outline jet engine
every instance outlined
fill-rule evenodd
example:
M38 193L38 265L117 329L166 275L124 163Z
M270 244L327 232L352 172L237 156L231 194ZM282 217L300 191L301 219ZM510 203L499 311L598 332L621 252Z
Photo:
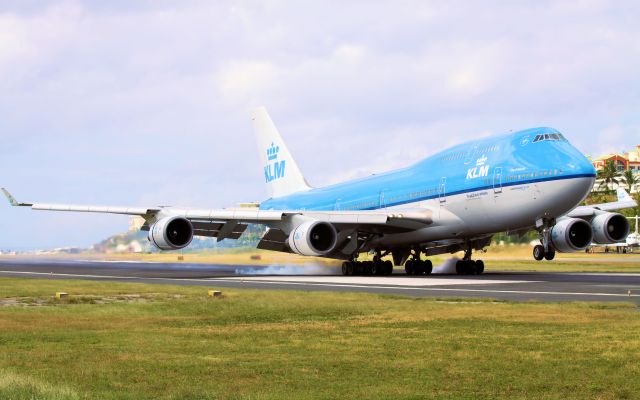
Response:
M163 218L154 223L149 231L148 240L161 250L176 250L181 249L189 245L193 238L193 228L191 222L183 217L174 216Z
M593 233L593 241L600 244L608 244L620 242L624 242L628 235L630 230L630 227L626 217L618 213L602 212L594 217L591 222Z
M333 225L327 222L317 221L307 221L297 226L290 234L288 240L288 244L292 251L298 254L308 256L318 256L325 255L334 250L337 242L337 232Z
M591 243L593 236L591 225L582 219L572 218L560 220L551 230L551 240L555 248L560 252L572 252L581 251L587 248Z

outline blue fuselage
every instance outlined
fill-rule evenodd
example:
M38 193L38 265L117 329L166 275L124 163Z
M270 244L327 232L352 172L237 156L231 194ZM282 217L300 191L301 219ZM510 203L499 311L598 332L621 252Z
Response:
M409 167L381 174L267 200L259 208L267 210L371 210L390 207L399 208L412 207L412 203L419 203L427 201L439 201L445 203L449 197L465 194L467 198L486 192L501 192L515 186L527 187L548 182L587 178L595 179L595 170L589 160L556 130L551 128L535 128L510 134L478 140L456 146L429 157Z

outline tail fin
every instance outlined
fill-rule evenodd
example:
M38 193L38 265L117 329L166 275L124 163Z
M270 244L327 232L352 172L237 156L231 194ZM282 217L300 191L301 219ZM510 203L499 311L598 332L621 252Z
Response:
M310 188L283 140L264 107L260 107L251 111L251 118L253 122L257 138L258 147L264 169L264 177L266 182L270 197L282 197L296 192L309 190Z

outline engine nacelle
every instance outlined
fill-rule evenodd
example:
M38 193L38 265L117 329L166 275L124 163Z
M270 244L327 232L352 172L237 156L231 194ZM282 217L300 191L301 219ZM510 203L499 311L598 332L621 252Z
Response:
M630 227L626 217L617 213L603 212L594 217L591 222L593 233L593 241L600 244L609 244L621 242L624 242L628 235L630 230Z
M175 216L163 218L154 223L149 231L148 240L161 250L176 250L181 249L189 245L193 238L193 227L190 221L183 217Z
M581 251L587 248L591 243L593 236L591 225L582 219L572 218L567 219L563 219L554 226L551 231L551 240L553 245L557 251L566 253L571 252Z
M333 225L327 222L317 221L309 221L301 224L294 229L289 236L288 240L288 244L292 251L298 254L308 256L320 256L325 255L334 250L337 242L337 232Z

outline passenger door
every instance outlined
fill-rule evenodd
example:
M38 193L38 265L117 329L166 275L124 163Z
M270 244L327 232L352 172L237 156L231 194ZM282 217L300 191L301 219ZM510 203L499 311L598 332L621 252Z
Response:
M446 177L442 177L440 182L439 191L439 200L440 204L442 204L446 203Z
M497 197L501 192L502 194L502 167L496 167L494 171L493 184L494 196Z

